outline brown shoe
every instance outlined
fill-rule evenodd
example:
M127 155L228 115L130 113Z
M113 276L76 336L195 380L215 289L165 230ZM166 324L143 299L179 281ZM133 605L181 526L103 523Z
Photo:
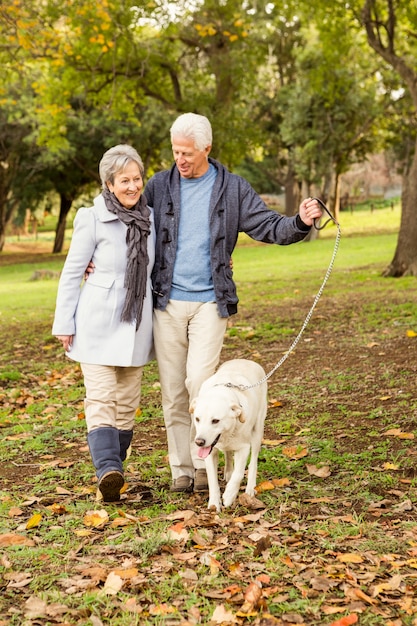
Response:
M196 469L195 473L194 484L194 491L208 491L208 483L207 474L205 469Z
M193 480L190 476L183 475L173 481L173 483L170 488L170 491L175 492L193 492Z
M103 497L103 502L114 502L120 500L120 491L124 484L124 479L123 474L115 470L108 472L102 476L98 483L98 487Z

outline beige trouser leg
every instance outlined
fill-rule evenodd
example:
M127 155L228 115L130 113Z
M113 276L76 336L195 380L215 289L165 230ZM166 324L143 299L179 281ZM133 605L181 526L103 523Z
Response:
M124 431L133 429L137 409L140 403L141 389L142 367L124 367L95 365L82 363L81 368L83 373L86 396L84 403L87 428L87 432L100 427L113 427Z
M195 468L205 467L204 461L199 459L194 441L195 434L189 409L191 399L196 396L202 383L213 374L219 361L228 319L219 317L216 303L205 303L170 301L165 311L154 310L154 340L161 385L164 417L167 435L169 459L173 480L182 475L193 477Z

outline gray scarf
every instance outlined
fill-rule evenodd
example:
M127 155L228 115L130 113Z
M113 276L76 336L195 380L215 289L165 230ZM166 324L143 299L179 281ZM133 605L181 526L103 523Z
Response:
M118 219L127 226L126 240L127 246L127 263L124 286L126 290L126 296L123 310L121 316L121 321L130 322L136 321L136 331L138 328L142 317L143 303L146 293L148 256L147 249L147 242L150 231L150 211L145 196L142 194L137 204L131 209L127 209L121 205L117 198L109 189L104 189L102 193L107 209L117 215Z

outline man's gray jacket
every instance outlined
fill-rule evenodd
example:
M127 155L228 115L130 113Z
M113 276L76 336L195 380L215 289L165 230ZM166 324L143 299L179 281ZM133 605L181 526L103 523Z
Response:
M268 208L260 197L246 180L239 176L231 173L219 162L210 158L209 161L218 169L210 201L210 250L213 284L220 317L228 317L237 312L238 299L230 263L231 256L237 242L239 232L244 232L256 241L285 245L297 242L305 238L310 228L301 221L299 215L290 217L284 216ZM153 208L157 237L156 241L155 262L152 277L155 308L164 310L168 303L172 280L176 253L180 210L180 176L177 168L174 164L171 169L157 173L147 183L145 193L148 205ZM188 262L193 263L192 257Z

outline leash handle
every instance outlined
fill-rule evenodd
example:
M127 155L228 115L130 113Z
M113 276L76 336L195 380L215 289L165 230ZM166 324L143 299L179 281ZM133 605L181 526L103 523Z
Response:
M319 226L317 226L317 217L313 222L314 228L318 231L324 229L327 224L331 221L338 227L340 227L339 223L337 221L333 215L331 213L327 207L320 198L314 197L312 199L317 201L324 210L328 215L329 217L323 225Z

